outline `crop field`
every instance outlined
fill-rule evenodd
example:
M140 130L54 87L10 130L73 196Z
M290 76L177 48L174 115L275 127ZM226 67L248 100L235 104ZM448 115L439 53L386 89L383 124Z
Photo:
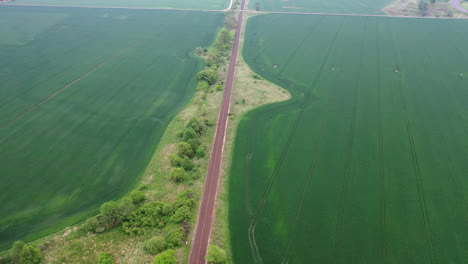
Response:
M107 7L116 7L120 8L124 7L133 8L168 8L191 9L201 9L224 10L229 6L230 0L205 0L201 1L197 0L16 0L13 4L32 5L54 5L77 6Z
M364 17L284 15L271 14L251 18L247 24L243 57L255 72L290 91L293 96L292 100L259 108L246 115L240 123L235 144L229 184L229 228L234 261L239 263L468 263L466 244L468 237L468 176L468 51L459 44L468 42L468 20L405 19Z
M305 12L322 13L365 14L382 14L381 9L395 0L258 0L249 2L249 8L254 10L257 2L260 7L260 11L292 12Z
M192 55L194 48L210 46L223 20L223 14L213 13L147 10L91 9L5 6L0 8L0 18L9 15L11 25L19 24L21 34L10 34L8 26L0 25L1 42L0 49L0 248L5 249L15 240L22 239L29 240L76 222L93 213L103 202L117 198L135 186L168 123L193 95L196 84L196 73L205 67L203 61ZM22 18L29 17L26 24Z

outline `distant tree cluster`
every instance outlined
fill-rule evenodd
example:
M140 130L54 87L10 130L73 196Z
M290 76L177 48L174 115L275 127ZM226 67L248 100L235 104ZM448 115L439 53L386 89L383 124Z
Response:
M428 11L429 7L427 2L423 0L419 0L418 4L418 8L420 12L420 13L422 16L426 16Z
M177 154L172 155L168 156L173 167L170 173L169 178L175 182L184 182L189 176L189 172L192 171L195 166L193 159L198 158L203 158L206 154L205 148L202 146L199 139L206 129L205 130L206 124L201 123L197 118L191 118L188 122L183 130L178 133L178 137L180 138L181 142L178 143L177 148Z

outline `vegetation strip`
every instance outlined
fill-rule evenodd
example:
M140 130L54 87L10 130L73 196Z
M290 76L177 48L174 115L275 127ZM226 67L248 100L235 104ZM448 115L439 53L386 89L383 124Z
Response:
M230 105L231 95L236 65L240 38L242 27L243 11L246 0L242 0L241 9L239 15L235 38L233 45L231 59L229 65L223 100L217 123L216 130L210 157L210 162L208 168L200 207L191 251L189 259L189 263L205 263L205 258L212 230L212 226L214 219L215 202L217 194L222 160Z

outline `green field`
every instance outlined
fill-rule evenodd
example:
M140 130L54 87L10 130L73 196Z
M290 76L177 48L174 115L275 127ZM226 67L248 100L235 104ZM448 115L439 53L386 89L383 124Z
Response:
M260 11L290 12L302 12L325 13L339 13L348 14L352 13L359 14L382 14L381 9L395 0L321 0L257 0L249 2L249 9L254 10L257 2L260 6Z
M0 51L0 248L4 249L17 239L32 239L76 222L91 214L105 201L117 198L135 186L168 123L193 95L196 83L196 73L204 68L204 61L191 55L196 47L210 45L223 21L223 14L217 13L143 10L119 10L2 6L0 10L0 17L9 16L9 25L21 24L21 34L12 34L8 26L0 25L1 44Z
M190 9L199 9L222 10L226 9L229 6L230 0L205 0L201 1L197 0L17 0L13 3L15 4L50 5L80 6L105 7L115 7L120 8L124 7L133 8L167 8Z
M229 184L229 226L234 263L460 263L468 263L466 250L468 215L466 200L468 189L468 51L459 44L468 42L468 20L404 19L366 17L263 15L248 20L243 57L256 73L290 91L294 97L289 101L263 107L248 113L240 123L235 144Z

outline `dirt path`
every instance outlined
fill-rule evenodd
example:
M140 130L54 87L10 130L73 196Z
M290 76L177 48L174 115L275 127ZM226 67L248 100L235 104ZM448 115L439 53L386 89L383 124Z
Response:
M242 0L241 9L239 13L239 17L230 61L228 71L223 99L220 112L218 118L216 130L211 152L208 170L206 177L199 211L189 259L189 264L202 264L206 263L205 258L212 231L212 225L214 221L215 210L215 203L217 195L220 174L225 141L232 90L238 54L244 12L245 0Z
M459 3L462 1L460 0L451 0L451 5L456 9L462 12L467 13L468 13L468 10L465 9L460 6Z

